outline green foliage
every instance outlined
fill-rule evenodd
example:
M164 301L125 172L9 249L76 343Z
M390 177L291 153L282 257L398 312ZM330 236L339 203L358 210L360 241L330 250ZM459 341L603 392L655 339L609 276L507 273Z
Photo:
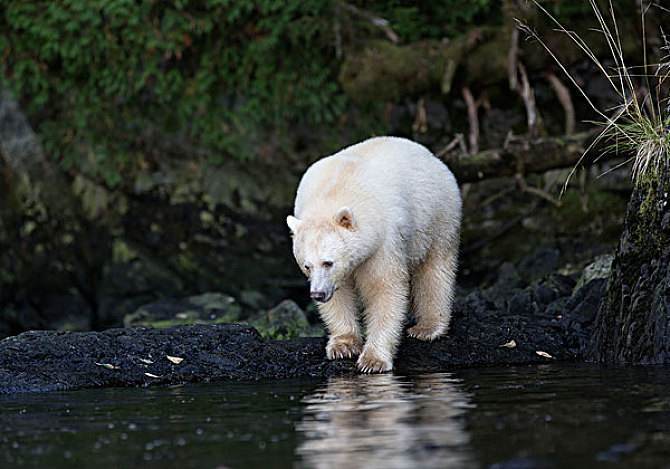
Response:
M136 153L147 140L169 140L176 137L220 154L246 158L251 150L246 144L263 125L278 128L302 121L321 123L331 121L343 107L331 74L332 50L323 36L332 34L327 12L329 4L320 0L253 1L241 0L218 0L196 1L66 0L51 2L24 0L5 3L0 9L1 79L21 97L51 154L60 159L65 167L84 166L98 172L111 187L120 181L119 171L134 165L144 156Z
M214 163L228 158L251 159L268 139L280 146L297 127L336 130L332 124L346 110L347 102L337 80L335 0L146 0L61 0L49 2L34 0L6 0L0 4L0 85L9 87L17 94L40 135L49 155L58 160L65 169L82 173L112 188L122 183L126 175L148 166L161 154L207 155ZM455 36L499 10L499 3L488 0L453 0L412 4L398 0L350 3L389 20L404 43L418 39ZM362 16L340 12L340 20L363 35L379 37L380 31ZM360 122L374 121L362 115Z
M591 4L587 1L582 2L566 1L551 1L547 2L542 2L554 15L559 16L564 20L586 15L590 15L592 11Z
M404 42L409 42L427 38L439 39L445 37L453 37L465 32L468 28L480 23L484 18L489 19L495 13L500 14L500 2L489 0L448 0L429 2L409 2L401 0L385 0L376 2L371 7L369 2L359 2L362 8L367 8L389 21L394 30Z

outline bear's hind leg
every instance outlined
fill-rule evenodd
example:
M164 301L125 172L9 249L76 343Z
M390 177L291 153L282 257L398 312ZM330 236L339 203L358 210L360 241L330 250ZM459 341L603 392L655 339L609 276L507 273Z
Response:
M356 298L353 286L350 282L337 289L332 299L326 303L319 305L319 312L327 327L330 337L326 347L327 358L331 360L356 357L360 354L362 347L362 341L357 316Z
M420 340L429 341L435 340L445 333L449 325L454 294L458 251L457 247L451 247L443 251L433 249L425 260L414 273L412 291L414 313L418 323L407 331L410 336Z

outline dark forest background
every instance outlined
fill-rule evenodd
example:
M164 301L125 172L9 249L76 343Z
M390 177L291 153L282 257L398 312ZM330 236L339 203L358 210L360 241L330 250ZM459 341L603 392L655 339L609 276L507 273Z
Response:
M621 232L625 208L632 188L627 167L610 172L625 156L584 160L561 198L560 190L593 135L595 114L542 46L518 29L518 21L538 32L597 106L605 110L617 101L601 73L535 4L526 1L446 0L440 2L299 0L109 1L2 1L0 10L0 336L32 328L97 329L119 325L143 305L208 293L243 318L291 297L303 308L307 305L304 283L292 259L284 216L290 212L296 183L308 164L351 143L375 135L394 134L422 142L452 166L462 184L466 204L460 279L462 290L494 283L507 274L527 283L554 270L574 275L595 259L612 253ZM639 1L614 2L623 48L632 65L643 63L643 43L651 59L662 56L662 10L650 9L643 34ZM578 31L607 65L610 52L597 30L589 2L556 0L540 3L570 29Z

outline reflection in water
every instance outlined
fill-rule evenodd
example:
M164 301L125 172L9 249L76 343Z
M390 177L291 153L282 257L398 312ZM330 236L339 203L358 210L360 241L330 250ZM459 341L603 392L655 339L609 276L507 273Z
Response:
M469 397L460 388L459 381L450 374L435 374L413 377L411 381L390 374L380 375L364 375L354 378L333 378L326 385L304 399L304 416L297 429L302 441L296 449L305 466L318 468L343 467L422 467L465 467L475 465L469 449L469 436L465 429L464 413L470 408Z

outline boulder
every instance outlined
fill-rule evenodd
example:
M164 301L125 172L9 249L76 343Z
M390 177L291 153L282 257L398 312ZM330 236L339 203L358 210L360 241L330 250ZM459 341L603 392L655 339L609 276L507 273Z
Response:
M237 322L240 318L241 308L232 297L219 293L206 293L177 300L171 299L160 300L143 306L124 318L124 327L130 327L141 326L159 328L165 328L178 325L201 324L217 324Z

